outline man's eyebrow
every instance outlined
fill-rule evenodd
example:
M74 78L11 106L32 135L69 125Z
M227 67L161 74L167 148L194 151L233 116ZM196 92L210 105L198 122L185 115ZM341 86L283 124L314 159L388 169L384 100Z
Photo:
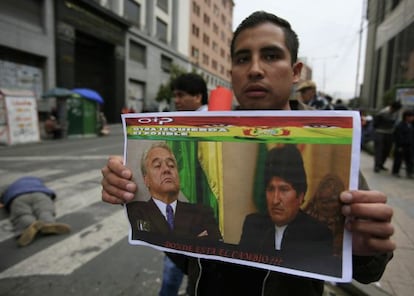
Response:
M176 163L176 159L172 157L167 157L163 159L160 157L155 157L155 158L151 160L151 164L152 163L159 161L163 161L163 160L167 161L171 161L175 163Z
M156 157L151 160L151 164L156 163L154 162L160 161L160 158L158 157Z
M242 54L247 54L251 53L251 50L247 49L241 49L239 50L238 50L234 52L234 56Z
M175 164L176 160L176 159L172 157L167 157L166 159L170 161L173 161Z
M275 45L268 45L270 46L266 46L260 49L261 52L268 51L278 51L282 52L284 51L282 47Z
M260 48L260 52L274 51L283 52L284 50L281 46L275 45L270 45L268 46L267 46ZM250 54L252 51L249 49L241 49L236 51L235 50L234 56L245 54Z

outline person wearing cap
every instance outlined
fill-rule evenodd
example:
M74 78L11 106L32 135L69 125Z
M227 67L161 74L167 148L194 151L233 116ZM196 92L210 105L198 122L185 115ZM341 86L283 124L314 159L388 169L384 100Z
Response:
M282 260L281 267L296 268L316 272L329 272L333 261L333 234L326 224L320 222L306 213L301 209L307 189L307 178L301 153L295 145L288 144L280 147L275 147L268 151L264 169L264 179L267 213L254 213L246 216L243 226L240 245L252 250L280 257ZM319 262L325 262L322 266Z
M384 171L389 170L385 167L385 163L389 156L392 150L393 144L393 133L399 117L399 112L402 106L399 101L395 101L390 104L375 114L373 123L374 129L374 172L378 173L383 170Z
M392 174L396 177L400 177L399 173L402 162L404 161L406 169L406 177L412 179L413 177L413 162L414 140L414 130L413 126L414 118L414 110L405 110L402 115L402 119L396 126L393 134L394 138L394 160L392 170Z
M325 97L317 95L317 92L316 85L313 81L309 80L306 80L299 84L299 85L296 90L296 91L300 92L302 102L311 107L321 110L331 110L332 108L331 104L329 102Z

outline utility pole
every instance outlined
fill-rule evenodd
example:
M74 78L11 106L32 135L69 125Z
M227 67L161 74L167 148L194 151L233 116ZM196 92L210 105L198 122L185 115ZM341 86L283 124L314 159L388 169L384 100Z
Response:
M360 62L361 56L362 40L363 26L365 18L366 6L366 0L364 0L362 4L361 22L360 23L359 34L358 49L357 58L356 77L355 86L354 97L355 99L358 98L359 92L359 87L360 89L359 82Z

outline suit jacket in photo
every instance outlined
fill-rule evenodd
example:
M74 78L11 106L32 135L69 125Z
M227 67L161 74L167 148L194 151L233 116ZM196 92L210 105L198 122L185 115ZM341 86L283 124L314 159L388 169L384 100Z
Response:
M200 238L214 241L220 241L221 235L217 222L214 217L213 212L211 208L201 204L194 204L178 201L176 206L174 218L174 229L171 230L166 220L155 203L152 198L147 201L140 201L132 202L127 204L127 211L132 230L132 239L137 240L146 240L162 235L177 237L177 238L192 239L199 238L199 234L205 234Z
M240 243L241 248L274 256L280 257L282 261L280 265L284 267L325 274L336 275L341 271L341 259L333 257L333 234L327 226L300 210L296 217L285 229L282 240L280 250L276 250L275 245L275 226L268 215L256 213L246 216L243 227Z

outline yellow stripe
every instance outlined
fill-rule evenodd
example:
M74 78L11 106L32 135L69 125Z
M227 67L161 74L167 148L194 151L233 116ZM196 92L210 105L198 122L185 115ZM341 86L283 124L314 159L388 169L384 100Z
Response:
M219 226L223 236L224 236L224 232L223 195L223 179L222 142L198 142L198 156L199 162L205 174L211 190L217 199L219 216Z

